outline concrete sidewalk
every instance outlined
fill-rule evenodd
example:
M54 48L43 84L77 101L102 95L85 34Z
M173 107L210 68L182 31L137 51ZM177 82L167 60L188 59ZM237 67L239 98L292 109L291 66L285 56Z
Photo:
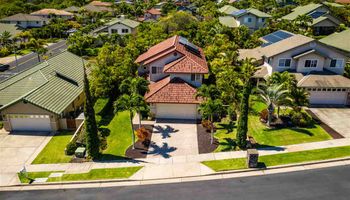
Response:
M246 151L234 151L232 152L226 152L202 154L196 155L176 156L168 158L162 158L158 157L141 159L104 162L69 163L55 164L51 164L27 165L26 167L28 172L51 171L65 171L65 173L82 173L90 171L91 169L106 168L132 167L139 166L145 166L129 179L136 180L167 179L171 178L201 176L215 174L215 172L209 168L201 164L202 161L217 160L237 158L241 158L246 157ZM332 140L318 142L284 146L258 150L260 155L268 155L285 153L302 151L335 147L350 145L350 138L346 138L342 139ZM10 183L14 184L19 184L18 178Z

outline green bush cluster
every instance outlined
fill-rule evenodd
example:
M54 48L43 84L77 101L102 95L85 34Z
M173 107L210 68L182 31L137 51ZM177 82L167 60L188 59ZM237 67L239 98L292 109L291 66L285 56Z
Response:
M299 127L307 127L312 125L313 123L312 117L307 114L306 112L300 111L291 111L290 114L291 120L293 124Z
M73 155L78 147L78 146L75 140L73 140L67 144L66 149L65 151L66 155Z

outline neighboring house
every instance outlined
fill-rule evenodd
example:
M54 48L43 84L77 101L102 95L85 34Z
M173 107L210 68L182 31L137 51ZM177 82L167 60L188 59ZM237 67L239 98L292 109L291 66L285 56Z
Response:
M0 113L2 116L5 130L10 131L56 131L62 129L76 129L75 119L82 111L83 102L85 97L83 92L84 86L83 79L84 75L83 70L83 60L79 57L67 51L65 51L49 59L45 62L40 63L32 68L15 75L10 78L0 82Z
M48 19L52 19L50 18L55 17L67 20L72 19L74 16L75 15L71 13L63 10L51 9L42 9L31 13L32 16L36 16L41 17Z
M336 3L343 4L350 4L350 0L335 0Z
M97 13L104 12L109 13L107 12L112 13L113 11L114 10L110 7L102 6L96 6L88 4L88 5L83 6L82 9L92 13Z
M191 1L190 3L190 0L174 0L175 5L178 6L186 6L190 5Z
M146 11L145 12L143 21L154 21L158 20L161 16L161 11L154 8L150 9Z
M10 33L11 35L11 39L17 35L18 34L22 32L22 29L18 26L15 24L10 24L0 23L0 36L6 31Z
M28 28L38 28L42 27L47 24L48 24L49 20L45 18L37 16L33 16L33 15L18 13L20 14L17 14L7 17L1 19L0 22L8 24L14 24L20 27L25 29Z
M140 76L146 77L151 83L149 87L149 91L145 96L146 103L150 103L151 111L157 119L199 119L198 106L201 102L201 99L196 97L197 88L202 85L203 76L208 73L208 66L202 49L190 43L187 39L180 36L174 36L152 47L145 53L139 56L135 62L141 65L138 70Z
M78 13L80 11L80 7L73 6L69 7L68 7L63 10L71 13Z
M337 32L330 35L321 39L320 42L321 42L325 44L336 48L340 50L348 52L350 55L350 29L348 29L341 32Z
M336 29L341 23L341 21L335 17L330 14L330 10L327 4L316 4L312 3L307 5L303 6L296 7L291 13L283 17L282 18L282 19L289 20L295 20L299 16L307 15L312 17L313 21L310 25L313 29L315 35L327 35L333 33Z
M154 7L154 9L161 10L164 5L168 3L167 2L163 2L165 1L157 3Z
M88 4L95 6L110 7L114 4L110 2L95 1L92 1L92 2Z
M346 52L337 49L324 44L312 38L301 35L295 34L285 31L277 31L261 38L263 45L254 49L243 49L239 50L240 58L255 58L260 66L254 78L266 80L273 72L279 72L288 71L296 76L298 83L298 87L305 88L310 94L310 105L338 105L342 106L350 104L350 79L343 77L345 63L348 59Z
M137 27L140 23L136 21L129 19L127 19L123 16L120 17L115 19L114 19L107 23L102 27L99 28L94 31L93 30L93 34L102 33L100 32L105 32L109 34L116 33L120 35L133 34L135 33Z
M123 3L130 4L130 5L134 4L133 0L115 0L115 4L119 4Z
M228 23L232 25L234 24L237 27L244 25L248 27L251 31L255 31L263 27L265 27L267 19L271 17L269 14L263 12L253 8L243 9L239 10L236 8L232 6L227 5L219 9L219 13L220 12L232 17L231 19L236 21ZM226 23L228 19L228 18L225 19ZM219 21L223 22L223 19ZM225 25L227 24L222 24Z

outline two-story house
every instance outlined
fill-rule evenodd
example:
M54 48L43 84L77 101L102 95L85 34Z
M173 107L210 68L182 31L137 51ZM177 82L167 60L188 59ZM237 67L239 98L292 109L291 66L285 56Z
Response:
M136 21L129 19L125 18L125 16L121 16L119 17L114 19L109 22L108 22L103 26L93 31L93 34L97 34L103 32L107 33L110 35L116 33L120 35L134 34L136 31L137 25L138 27L140 23Z
M350 101L349 95L350 91L350 79L343 76L345 64L348 59L347 52L341 50L322 43L312 38L280 30L260 38L264 43L260 46L254 49L241 49L239 52L241 59L248 58L255 58L260 65L259 69L255 76L260 79L266 79L274 72L279 72L288 71L294 74L298 82L298 87L305 88L310 94L310 105L349 105Z
M263 12L253 8L243 9L240 10L232 6L228 5L225 6L219 9L219 12L226 14L227 16L223 17L219 19L220 21L223 25L230 24L230 27L232 27L232 24L236 24L233 26L238 27L243 25L248 27L251 31L255 31L265 26L266 24L267 19L271 17L269 14ZM227 23L223 23L224 21L229 22Z
M146 52L137 58L136 63L140 64L138 71L140 76L144 76L150 80L149 92L145 95L146 102L150 104L151 111L155 116L156 118L175 119L199 119L198 106L201 102L201 99L196 97L197 88L202 85L203 76L208 73L208 66L202 49L189 42L186 38L179 36L174 36L152 47Z
M327 35L333 33L336 29L341 23L341 21L332 15L330 12L329 6L333 6L336 4L330 4L322 3L318 4L313 3L303 6L296 7L292 12L282 18L282 19L289 20L293 20L297 19L298 16L302 16L304 15L309 16L312 18L312 22L310 25L313 29L314 34L317 35Z

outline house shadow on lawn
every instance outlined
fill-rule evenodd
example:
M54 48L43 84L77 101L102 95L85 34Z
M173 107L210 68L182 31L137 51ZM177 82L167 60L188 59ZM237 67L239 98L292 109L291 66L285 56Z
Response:
M283 151L286 149L283 147L274 146L262 144L257 144L256 147L259 151L265 151L263 150L270 151L272 150L277 151Z

